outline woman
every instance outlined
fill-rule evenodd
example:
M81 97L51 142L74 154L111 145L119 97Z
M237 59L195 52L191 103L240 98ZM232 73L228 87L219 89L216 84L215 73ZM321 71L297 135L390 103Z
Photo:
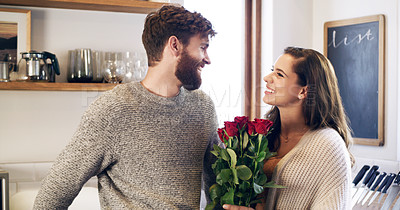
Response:
M255 209L350 209L350 194L351 168L353 160L348 148L352 140L345 113L343 108L335 74L332 66L327 58L315 50L291 47L284 49L284 54L279 57L274 66L272 73L264 77L267 89L263 98L264 102L274 107L265 116L275 123L269 144L270 150L278 152L276 156L266 161L263 169L268 178L273 180L277 183L286 187L285 189L266 189L267 196L266 201L258 205ZM224 205L225 209L248 209L250 208L228 205Z

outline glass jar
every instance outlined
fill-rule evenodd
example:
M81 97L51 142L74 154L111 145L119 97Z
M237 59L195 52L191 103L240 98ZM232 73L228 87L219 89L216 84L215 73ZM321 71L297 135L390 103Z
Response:
M107 83L121 83L125 75L125 65L122 58L123 57L121 52L106 52L105 55L105 60L103 66L104 81Z

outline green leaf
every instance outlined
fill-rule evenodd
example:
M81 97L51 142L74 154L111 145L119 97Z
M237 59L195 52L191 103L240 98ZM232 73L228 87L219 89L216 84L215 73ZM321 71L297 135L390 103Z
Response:
M221 205L226 204L230 204L234 205L234 189L229 189L229 191L222 196L221 199Z
M222 185L230 180L232 173L231 169L223 169L222 168L221 173L218 174L216 178L216 182L221 185Z
M209 189L210 197L212 201L213 199L213 201L217 198L218 198L222 196L222 189L220 185L218 184L213 184Z
M244 155L252 159L256 159L256 157L255 156L251 156L247 154Z
M229 166L228 162L225 161L219 158L220 159L217 159L213 165L212 164L213 170L216 175L220 173L222 169L230 168L229 167Z
M257 182L257 184L262 186L266 183L267 179L266 175L261 173L260 175L259 173L259 175L255 181L256 184Z
M206 210L213 210L216 206L218 201L217 200L213 200L213 202L207 205L205 209Z
M214 144L213 147L214 151L220 152L222 150L218 145Z
M258 145L261 146L261 144L263 136L264 135L260 134L258 136Z
M238 178L237 171L235 168L231 168L232 173L233 177L233 181L235 184L239 184Z
M218 163L217 160L216 162L212 164L212 169L215 169L217 167Z
M260 152L256 160L257 162L261 162L265 159L266 155L266 153L264 152Z
M235 151L229 148L228 147L227 151L230 157L231 161L231 168L235 168L237 161L237 157Z
M242 180L247 180L245 181L249 180L252 176L252 171L245 165L241 165L236 167L238 178Z
M251 154L255 154L256 150L255 152L255 147L250 140L251 144L248 148L248 150Z
M217 157L219 156L218 152L213 150L213 151L210 152Z
M247 146L249 141L249 137L247 133L248 132L244 132L243 141L243 151Z
M235 136L232 141L232 149L237 149L238 147L239 142L237 136Z
M260 151L264 151L265 152L268 148L268 140L265 138L264 137L261 143L260 150Z
M241 192L245 192L249 190L247 189L249 189L251 185L250 186L250 182L244 181L243 182L239 184L239 191Z
M266 155L265 159L268 159L276 155L278 153L274 152L267 152Z
M254 191L257 195L258 194L262 193L264 189L263 186L257 185L259 184L254 183L253 185Z
M235 196L240 198L244 197L244 194L240 192L237 192L235 195Z
M271 181L265 184L264 185L265 188L287 188L284 186L275 184L275 182L273 181Z
M230 159L228 152L227 153L226 149L222 149L220 153L222 159L226 161L229 161Z

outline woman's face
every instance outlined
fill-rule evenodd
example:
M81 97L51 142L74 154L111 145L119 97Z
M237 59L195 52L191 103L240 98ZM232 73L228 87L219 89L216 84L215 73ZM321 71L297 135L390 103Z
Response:
M266 82L266 90L264 95L263 100L266 104L273 105L280 107L288 106L297 104L301 103L303 96L301 93L303 87L298 84L298 75L294 71L295 58L288 54L283 54L276 61L271 73L264 77L264 81Z

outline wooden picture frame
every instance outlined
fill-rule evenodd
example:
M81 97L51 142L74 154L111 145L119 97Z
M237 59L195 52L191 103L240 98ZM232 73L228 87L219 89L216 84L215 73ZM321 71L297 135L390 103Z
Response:
M350 125L353 131L353 135L354 143L363 145L380 146L384 146L384 128L385 114L384 110L385 88L385 19L384 15L374 15L370 16L343 20L326 22L324 25L324 54L331 62L337 75L340 92L347 116L349 117Z
M10 30L8 29L7 25L12 25L16 26L17 30L17 43L16 54L13 49L1 50L0 54L10 53L11 51L12 57L12 62L16 63L20 60L21 56L20 52L26 52L30 50L31 44L31 11L29 10L22 9L0 8L0 33L9 33Z

